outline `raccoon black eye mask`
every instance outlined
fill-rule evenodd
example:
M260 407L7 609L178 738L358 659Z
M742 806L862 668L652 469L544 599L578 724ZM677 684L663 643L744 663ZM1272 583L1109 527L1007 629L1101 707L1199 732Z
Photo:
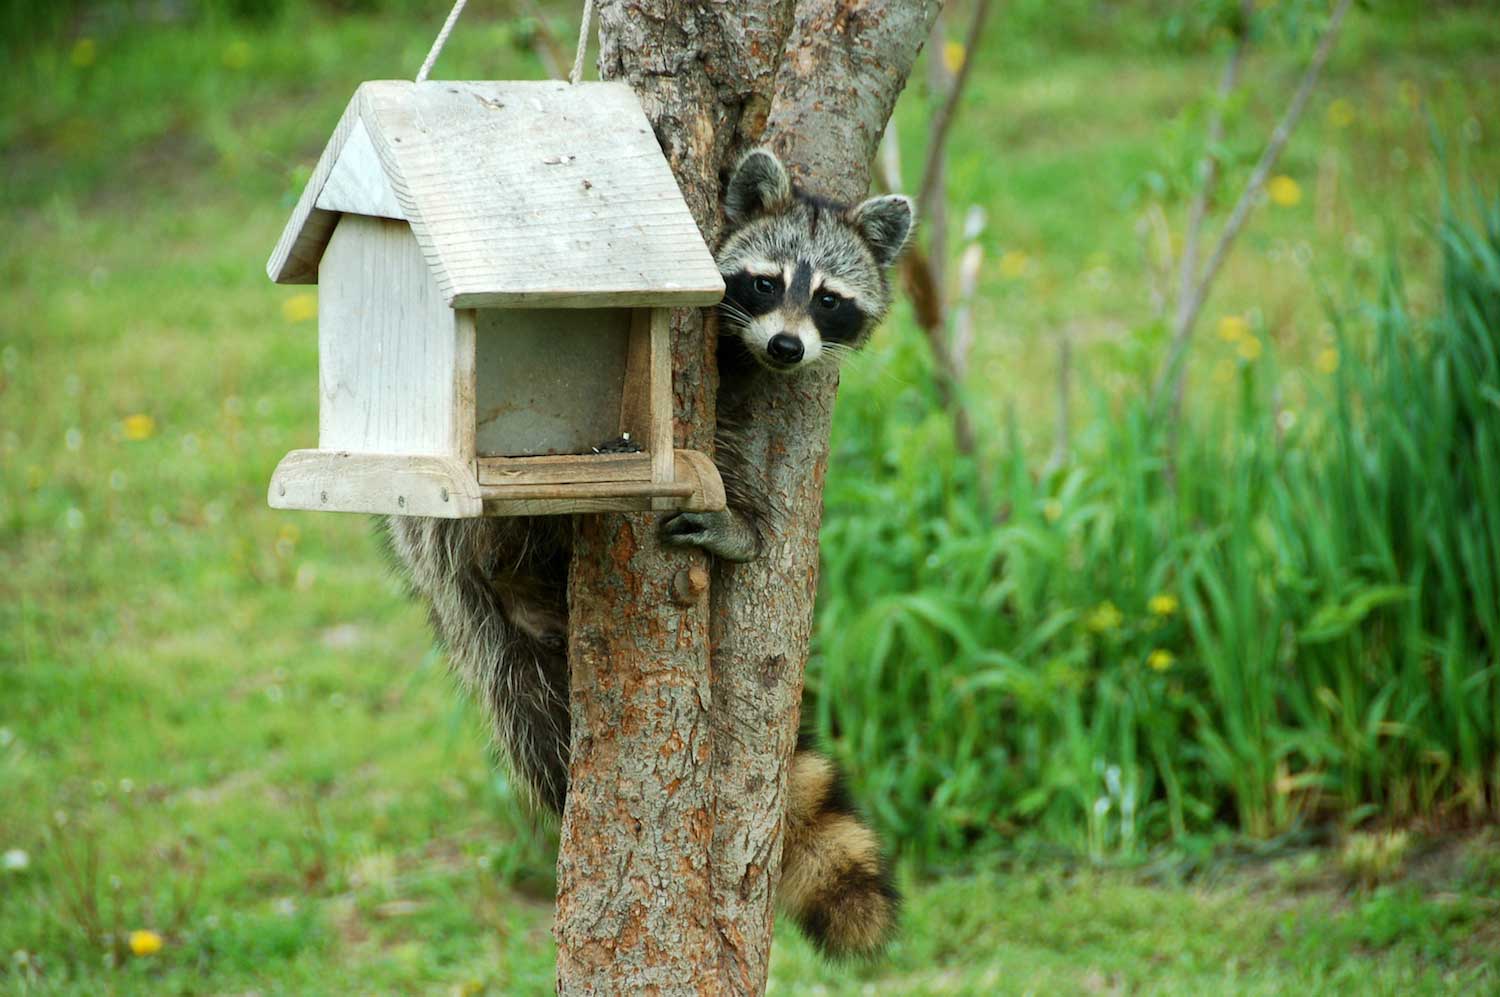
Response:
M495 737L519 783L539 806L561 814L567 791L569 747L567 575L573 537L566 517L515 517L460 520L390 517L383 523L392 553L430 609L431 625L464 682L488 709ZM775 155L758 149L745 156L734 171L724 201L729 227L717 256L728 290L719 314L725 349L720 350L720 398L731 398L754 378L790 375L859 348L890 307L886 273L910 235L913 208L905 197L875 197L851 208L799 193ZM877 836L859 817L832 762L804 742L794 756L789 776L787 821L779 901L819 948L834 956L878 951L894 929L899 901ZM661 529L665 543L698 546L726 560L745 561L758 554L762 533L774 530L768 499L756 490L733 426L721 420L716 438L716 460L724 480L729 509L719 514L686 513L666 518Z

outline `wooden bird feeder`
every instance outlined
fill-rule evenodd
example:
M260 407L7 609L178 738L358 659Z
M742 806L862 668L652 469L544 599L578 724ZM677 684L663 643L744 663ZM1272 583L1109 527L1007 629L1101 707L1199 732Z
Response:
M724 508L723 483L706 455L673 448L669 308L714 304L723 295L723 282L632 90L618 83L391 81L363 83L347 106L269 260L268 273L278 283L319 284L319 448L290 452L276 468L268 494L271 507L443 517Z

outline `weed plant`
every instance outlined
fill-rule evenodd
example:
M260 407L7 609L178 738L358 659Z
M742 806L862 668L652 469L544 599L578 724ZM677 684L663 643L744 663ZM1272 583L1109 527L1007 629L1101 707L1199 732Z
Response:
M1338 350L1323 359L1334 374L1299 412L1279 407L1274 356L1241 359L1227 399L1187 420L1170 474L1164 430L1144 393L1112 399L1099 392L1070 464L1047 477L1037 474L1012 428L998 442L997 509L978 508L975 465L954 455L947 424L924 386L908 385L895 402L911 419L893 418L889 401L852 393L842 399L828 494L811 716L862 774L880 821L929 860L1034 827L1100 858L1137 856L1152 842L1185 840L1223 822L1264 838L1323 817L1478 821L1500 811L1500 209L1482 201L1467 216L1448 206L1438 232L1444 267L1441 306L1429 317L1413 314L1394 264L1376 304L1332 313Z

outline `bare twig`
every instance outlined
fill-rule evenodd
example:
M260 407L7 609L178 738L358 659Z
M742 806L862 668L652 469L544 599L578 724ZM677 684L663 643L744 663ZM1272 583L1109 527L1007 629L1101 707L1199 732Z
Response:
M1150 201L1135 225L1135 233L1139 242L1141 258L1146 268L1152 314L1155 319L1163 319L1168 305L1171 262L1171 237L1160 202Z
M1244 224L1248 215L1303 113L1307 103L1337 39L1345 16L1351 5L1351 0L1339 0L1327 28L1290 104L1274 132L1216 244L1198 284L1198 305L1200 309L1207 292Z
M972 56L981 38L983 28L991 7L991 0L977 0L964 42L964 60L933 120L926 164L924 164L922 186L916 201L918 217L926 215L936 193L935 187L942 173L933 166L943 157L948 133L951 128L959 101L967 83L974 60ZM942 51L928 53L930 58L942 59Z
M530 47L541 63L543 70L550 79L565 79L565 67L568 63L568 58L561 43L551 29L547 19L534 0L520 0L525 16L531 19L535 25L535 31L530 41Z
M979 459L973 421L962 388L973 337L972 303L983 255L978 239L984 228L984 212L972 208L966 218L965 239L969 242L961 258L957 296L950 299L946 279L948 210L946 184L946 145L958 103L967 82L991 0L978 0L966 33L964 60L957 75L949 73L942 60L946 36L941 13L933 25L929 40L929 80L934 94L940 95L940 106L931 123L917 202L917 218L927 231L926 245L914 244L907 251L900 268L904 288L933 357L935 386L940 406L951 415L956 450L977 461L979 499L984 509L990 506L989 480ZM899 138L893 126L888 128L874 166L877 181L887 189L901 189Z
M927 152L919 195L917 213L926 229L928 251L926 262L930 271L928 279L937 292L938 315L946 317L948 288L947 281L948 221L947 160L946 136L941 131L941 115L932 120L929 129ZM947 70L945 55L947 18L941 9L932 26L928 42L928 81L931 92L941 100L943 108L950 106L957 92L957 78ZM964 61L965 68L971 63L966 50Z
M986 226L985 212L978 205L972 205L966 215L964 236L968 243L959 261L959 280L952 311L950 350L955 377L962 383L967 373L967 363L973 340L973 303L983 258L983 250L980 240Z
M904 187L900 155L900 144L896 121L893 117L883 134L879 150L879 154L873 170L877 184L886 191L901 191Z
M1065 324L1061 330L1058 346L1058 358L1054 438L1052 452L1044 469L1044 476L1049 476L1062 469L1066 465L1071 446L1071 401L1073 368L1072 357L1072 329Z
M1191 205L1180 266L1177 293L1178 312L1177 323L1181 322L1184 308L1191 296L1199 262L1199 243L1208 211L1220 174L1220 147L1224 139L1224 129L1227 106L1237 85L1243 58L1248 42L1254 0L1242 0L1234 42L1220 80L1210 118L1204 154L1198 169L1199 185Z
M1156 388L1157 398L1170 387L1172 393L1170 422L1174 425L1180 415L1182 396L1182 366L1195 324L1215 280L1299 120L1338 37L1352 0L1339 0L1297 88L1250 176L1224 227L1204 268L1192 285L1190 292L1179 301L1172 344Z

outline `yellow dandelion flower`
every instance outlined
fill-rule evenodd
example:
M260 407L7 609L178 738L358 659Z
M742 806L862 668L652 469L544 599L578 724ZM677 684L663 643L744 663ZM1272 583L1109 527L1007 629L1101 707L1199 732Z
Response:
M98 49L95 39L85 37L78 40L72 48L70 59L72 64L76 67L83 68L93 65L97 59Z
M1175 656L1167 649L1156 649L1151 652L1147 659L1148 666L1155 671L1164 672L1171 668L1175 662Z
M137 413L126 417L122 423L123 434L127 440L138 441L149 439L155 434L156 428L155 420L151 415L144 413Z
M1269 182L1267 190L1271 201L1278 206L1285 207L1293 207L1300 203L1302 196L1302 191L1299 183L1294 179L1285 175L1278 175Z
M1008 279L1015 279L1025 274L1029 265L1029 256L1024 250L1012 249L1002 254L999 263L999 269L1002 276Z
M944 45L942 54L944 66L950 74L957 74L963 67L966 57L965 45L957 41L949 41Z
M299 293L285 300L282 306L283 314L288 322L298 323L310 320L317 316L317 299L315 294L309 293Z
M1329 104L1326 114L1328 123L1336 128L1345 128L1352 124L1355 116L1353 106L1349 101L1343 98L1337 98Z
M1338 369L1340 361L1340 355L1337 349L1331 347L1320 350L1315 359L1316 369L1325 374L1332 374Z
M1062 504L1056 499L1049 499L1043 505L1042 509L1043 515L1048 523L1056 523L1062 514Z
M1179 602L1176 596L1168 593L1161 593L1151 597L1148 602L1148 611L1157 616L1170 616L1176 613L1179 607Z
M130 933L128 941L131 952L138 957L147 957L160 952L164 944L162 936L155 931L147 930L135 930Z
M1262 354L1263 350L1261 339L1250 335L1237 345L1237 354L1246 361L1256 361Z
M1124 618L1120 610L1110 601L1106 600L1093 609L1086 617L1085 624L1089 630L1099 633L1115 630L1120 626Z
M222 54L222 62L225 67L232 70L239 70L245 68L251 60L252 50L248 42L241 40L235 40L226 46Z
M1221 340L1231 343L1236 343L1242 340L1249 332L1249 324L1243 317L1230 315L1220 319L1218 330L1218 335Z

